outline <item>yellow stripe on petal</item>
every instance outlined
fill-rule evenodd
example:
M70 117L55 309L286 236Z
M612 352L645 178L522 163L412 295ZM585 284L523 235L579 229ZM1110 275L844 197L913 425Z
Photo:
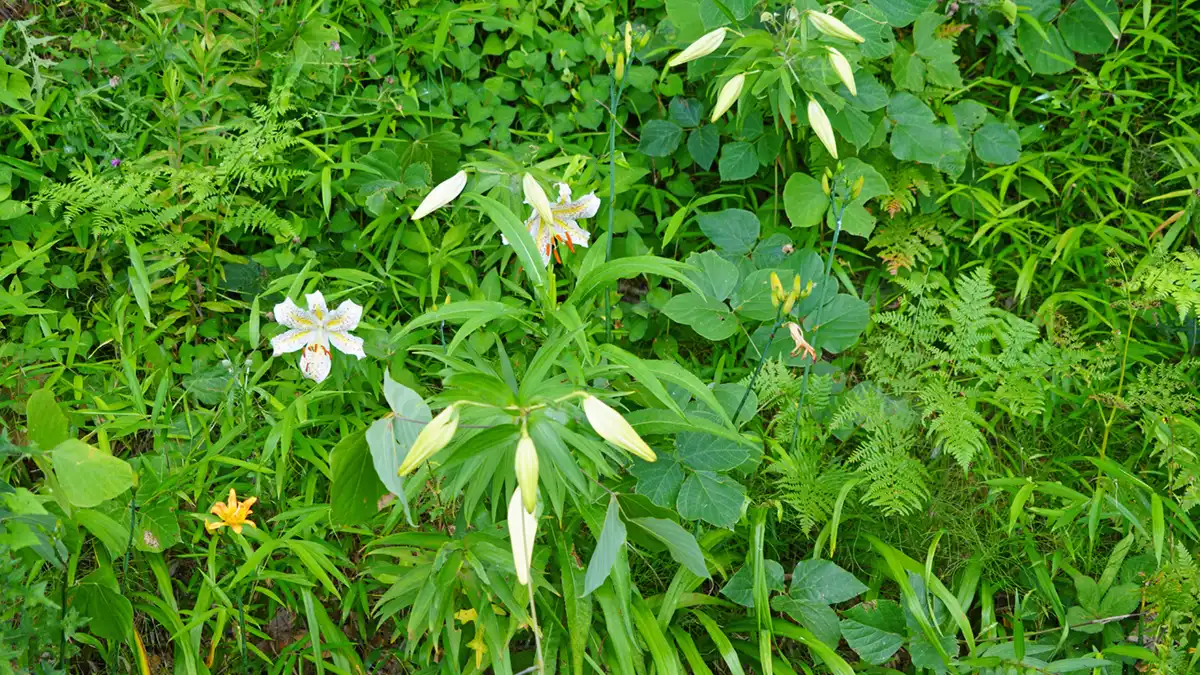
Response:
M273 356L294 352L304 348L310 341L313 331L308 329L296 328L285 332L271 339L270 343L274 349Z
M286 298L283 302L275 305L274 310L274 317L277 322L289 328L307 328L311 329L317 325L317 320L313 315L306 311L299 308L290 298Z

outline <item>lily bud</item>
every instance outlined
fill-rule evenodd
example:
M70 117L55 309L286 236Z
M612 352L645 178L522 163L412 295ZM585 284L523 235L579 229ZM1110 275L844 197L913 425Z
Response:
M697 39L681 52L672 57L667 64L668 68L683 64L709 55L719 48L725 38L726 28L721 27L706 34Z
M828 173L822 175L821 185L823 192L826 196L831 196L831 190Z
M852 198L857 199L860 195L863 188L865 184L865 175L860 175L854 184L852 188Z
M601 437L616 446L648 462L656 462L656 454L617 411L593 396L588 395L583 402L583 408L589 423Z
M417 220L437 209L447 205L459 196L467 183L467 171L460 171L453 176L440 183L428 193L411 216L411 220Z
M835 48L828 47L828 60L838 77L850 92L852 96L857 96L855 80L850 64L843 54Z
M523 178L523 190L526 203L533 207L538 213L542 223L548 225L554 223L554 219L549 200L544 190L535 178L527 172ZM619 68L622 60L618 56Z
M822 107L815 99L810 98L807 109L809 122L814 132L833 158L838 159L836 142L830 121Z
M407 475L430 457L445 447L452 439L457 427L459 416L457 405L451 405L446 408L424 427L418 435L397 472L402 477Z
M785 298L785 292L780 279L776 272L772 271L770 275L771 297L772 306L778 308Z
M625 68L625 53L617 53L616 59L615 76L618 81L622 81Z
M737 100L745 83L745 74L738 74L729 80L722 88L719 93L716 104L711 116L710 121L714 123L726 112L730 109Z
M632 46L632 26L630 22L626 22L624 36L624 44L626 55L632 55L633 51Z
M606 64L610 67L612 67L614 62L614 54L611 46L609 43L605 42L602 47L604 52L605 60Z
M529 585L534 542L536 536L537 520L533 513L526 511L522 503L520 489L513 493L508 506L508 525L514 565L519 583L523 585Z
M808 13L809 20L818 31L828 36L855 42L860 43L865 42L864 38L859 35L838 19L830 15L820 12L810 10Z
M516 475L525 510L531 513L535 510L537 502L538 476L539 467L536 448L532 440L526 431L522 429L521 437L518 442L514 462Z

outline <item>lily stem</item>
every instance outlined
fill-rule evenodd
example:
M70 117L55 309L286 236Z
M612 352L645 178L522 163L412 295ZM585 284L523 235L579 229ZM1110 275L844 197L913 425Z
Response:
M783 313L783 305L782 301L777 309L777 313L768 338L761 352L758 362L745 391L732 417L732 421L736 425L740 412L747 401L750 394L767 358L770 347L773 343L776 332L782 323Z

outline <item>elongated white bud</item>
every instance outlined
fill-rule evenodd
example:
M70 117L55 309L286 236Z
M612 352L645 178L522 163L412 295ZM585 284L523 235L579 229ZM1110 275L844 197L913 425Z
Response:
M516 490L512 495L508 508L508 526L514 564L519 583L523 585L529 585L534 542L536 535L537 519L533 513L526 511L523 505L520 490Z
M440 208L449 204L461 194L467 182L467 171L460 171L452 177L440 183L428 193L411 216L411 220L417 220Z
M523 190L526 202L535 209L544 224L548 225L552 224L554 220L549 200L544 190L538 181L531 174L525 173L523 180Z
M865 42L864 38L852 30L841 21L833 16L820 12L810 10L808 13L809 20L818 31L828 36L855 42L860 43Z
M583 402L583 408L588 421L600 436L612 444L649 462L656 462L656 454L636 432L628 422L615 410L595 397L588 395Z
M539 467L536 447L524 428L517 445L514 461L515 471L525 510L531 513L535 510L537 502L538 478Z
M675 67L711 54L722 44L725 37L726 28L721 27L702 36L692 43L686 48L671 58L667 64L668 68Z
M745 84L745 74L738 74L729 80L722 88L719 93L710 121L715 123L722 115L730 109L737 100Z
M810 99L807 109L809 122L814 132L833 158L838 159L836 142L830 121L820 104L814 99Z
M856 85L854 75L850 63L841 52L834 48L828 47L828 59L830 64L841 81L847 88L853 97L857 95Z
M451 405L440 413L421 430L397 472L399 476L405 476L409 474L430 457L445 447L453 437L457 427L459 417L457 405Z

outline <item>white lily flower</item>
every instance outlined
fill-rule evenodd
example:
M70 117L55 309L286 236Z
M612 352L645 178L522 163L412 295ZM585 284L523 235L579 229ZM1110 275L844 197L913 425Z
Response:
M509 532L514 564L519 583L523 585L529 585L534 542L536 536L537 520L536 516L524 508L520 488L513 492L507 511Z
M576 200L572 200L572 192L569 186L563 183L556 184L559 194L558 201L548 205L552 220L548 223L536 207L527 199L526 203L535 207L525 224L531 236L534 240L545 265L549 264L552 254L562 263L555 248L557 242L565 243L572 252L575 246L588 248L590 235L576 224L576 220L594 217L598 211L601 200L592 192ZM502 234L502 241L506 246L510 243Z
M466 171L460 171L452 177L440 183L428 193L411 216L411 220L417 220L450 203L461 194L466 185L468 177Z
M362 307L351 301L344 301L332 312L328 310L323 296L319 291L306 295L308 311L300 309L289 297L274 307L275 320L290 329L270 340L276 356L303 350L300 367L305 376L319 383L329 375L332 363L330 345L345 353L361 359L365 357L362 339L349 333L357 327L362 315Z
M834 159L838 158L836 142L831 123L822 106L815 99L810 98L807 109L809 122L815 134Z

